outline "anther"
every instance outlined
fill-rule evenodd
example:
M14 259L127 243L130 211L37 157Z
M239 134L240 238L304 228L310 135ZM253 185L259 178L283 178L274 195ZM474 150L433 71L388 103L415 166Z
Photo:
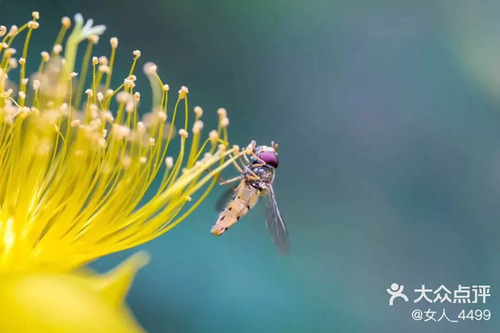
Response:
M229 124L229 119L226 117L225 117L221 119L220 124L221 127L227 127Z
M88 38L88 40L94 44L98 44L99 40L99 36L97 35L90 35Z
M115 49L117 48L118 44L118 39L116 37L112 37L110 40L111 47Z
M171 156L167 156L169 157L166 157L165 162L167 169L168 169L172 168L174 163L172 162L174 162L172 157Z
M225 108L220 108L217 110L217 114L221 117L220 118L226 117L227 116L227 112Z
M215 144L218 140L219 136L217 131L216 130L212 130L209 134L209 138L212 144Z
M194 113L195 113L197 117L201 117L203 115L203 111L201 107L197 106L195 107L194 108Z
M63 17L61 21L63 27L67 29L69 29L71 26L71 21L69 17Z
M180 129L178 133L179 133L179 135L185 139L188 138L188 132L184 129Z
M55 46L54 44L53 51L56 54L60 54L62 50L62 45L58 44L56 44Z
M108 58L105 56L100 56L99 59L99 64L102 65L108 65Z
M143 67L143 70L146 75L153 75L157 73L157 65L152 62L146 62Z
M41 56L43 61L46 62L48 62L50 60L50 56L48 52L44 51L42 53L41 51Z
M30 29L34 29L35 30L39 28L39 23L36 21L30 21L28 22L28 26Z
M180 90L179 91L179 98L182 99L186 97L189 92L188 88L186 86L182 86Z
M17 34L18 28L16 25L12 25L9 31L9 37L13 37Z
M193 125L193 126L192 130L194 134L196 134L200 133L203 128L204 125L202 121L201 120L197 120Z

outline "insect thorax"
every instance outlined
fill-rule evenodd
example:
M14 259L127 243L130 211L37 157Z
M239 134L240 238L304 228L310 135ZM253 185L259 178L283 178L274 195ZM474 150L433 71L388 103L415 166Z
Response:
M259 190L265 189L269 187L268 185L272 183L274 178L274 173L275 169L271 166L266 165L262 166L255 167L249 164L247 172L246 170L244 176L248 184ZM255 173L260 179L256 180L252 179Z

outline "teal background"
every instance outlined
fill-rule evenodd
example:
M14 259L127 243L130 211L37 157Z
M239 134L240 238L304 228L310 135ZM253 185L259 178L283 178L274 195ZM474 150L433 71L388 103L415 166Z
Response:
M221 1L103 1L0 1L0 24L22 24L36 8L41 14L41 27L36 33L31 55L51 46L63 16L79 12L108 27L98 49L107 54L109 38L116 35L120 41L117 65L126 74L134 48L142 50L142 59L156 62L162 75L174 92L183 84L189 87L190 104L203 106L207 123L221 105L229 110L231 142L245 145L252 139L265 143L275 140L280 144L280 164L274 189L291 236L291 255L281 257L267 234L262 209L256 208L224 236L216 239L209 231L218 214L213 210L220 188L184 224L144 246L152 256L152 262L139 273L127 301L141 325L150 332L496 332L500 329L499 273L500 197L500 71L499 3L492 1L325 1ZM430 323L414 322L409 315L414 308L441 310L444 306L398 302L390 308L386 291L393 282L403 284L411 301L416 298L412 290L424 284L434 289L443 284L453 290L458 285L489 284L492 295L484 306L445 306L448 315L456 318L460 309L490 308L493 318L488 322ZM92 266L99 270L109 269L138 249L105 257Z

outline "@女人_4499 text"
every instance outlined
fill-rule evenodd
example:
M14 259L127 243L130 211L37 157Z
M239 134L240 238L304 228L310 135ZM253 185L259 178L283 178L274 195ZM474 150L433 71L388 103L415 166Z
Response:
M487 321L491 319L491 311L486 308L487 299L491 296L491 285L459 285L453 288L450 288L444 285L440 285L436 288L432 288L424 285L405 291L405 286L397 283L393 283L386 290L389 296L389 306L393 306L407 302L417 304L415 309L411 313L411 318L416 321L433 322L447 321L453 323L457 323L461 321ZM446 305L454 305L454 310L446 309ZM457 310L456 307L464 306Z

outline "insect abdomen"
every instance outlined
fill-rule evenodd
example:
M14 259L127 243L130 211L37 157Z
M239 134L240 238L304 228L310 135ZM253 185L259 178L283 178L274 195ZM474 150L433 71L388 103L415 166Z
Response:
M243 184L238 191L236 196L220 214L218 220L212 228L211 233L218 236L223 233L233 225L243 216L247 213L249 209L253 207L256 203L258 199L258 190L246 184Z

